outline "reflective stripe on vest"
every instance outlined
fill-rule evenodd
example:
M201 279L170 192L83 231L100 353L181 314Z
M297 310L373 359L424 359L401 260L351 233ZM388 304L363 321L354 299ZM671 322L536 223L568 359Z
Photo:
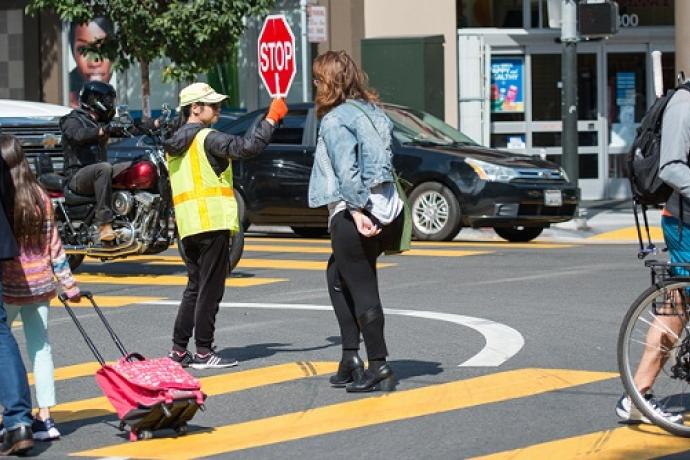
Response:
M237 208L232 187L232 162L221 175L216 175L208 160L204 147L205 139L212 129L204 128L197 133L188 149L182 156L168 156L167 160L170 173L170 178L178 232L181 239L191 235L218 230L238 231L239 227Z

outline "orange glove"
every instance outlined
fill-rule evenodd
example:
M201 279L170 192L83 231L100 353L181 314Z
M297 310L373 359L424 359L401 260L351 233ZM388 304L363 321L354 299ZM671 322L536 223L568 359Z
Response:
M285 102L284 98L274 98L272 101L266 118L274 121L276 124L282 120L288 112L288 108Z

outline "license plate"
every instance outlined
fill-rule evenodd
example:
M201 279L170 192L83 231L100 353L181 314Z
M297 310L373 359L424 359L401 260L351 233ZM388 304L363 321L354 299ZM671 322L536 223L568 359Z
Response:
M561 190L544 190L544 206L562 206L563 202Z

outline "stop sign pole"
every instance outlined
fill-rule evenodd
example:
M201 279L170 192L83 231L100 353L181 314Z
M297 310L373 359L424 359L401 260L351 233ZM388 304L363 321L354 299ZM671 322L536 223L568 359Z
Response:
M264 22L258 38L258 66L259 74L266 89L271 97L286 97L296 74L295 37L284 15L269 15Z

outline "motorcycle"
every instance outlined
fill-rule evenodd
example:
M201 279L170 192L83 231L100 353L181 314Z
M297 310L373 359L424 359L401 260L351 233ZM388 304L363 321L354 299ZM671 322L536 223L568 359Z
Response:
M113 177L112 184L113 189L111 206L114 216L113 227L116 237L112 243L106 244L99 243L99 228L93 221L95 214L95 196L78 195L68 187L66 177L55 172L50 157L43 155L38 157L35 167L39 180L49 193L55 212L56 223L71 269L76 270L87 256L105 261L139 255L156 254L167 250L178 238L175 222L171 190L160 131L148 131L140 127L153 143L142 156L133 160L130 165ZM244 233L241 229L232 235L228 257L228 274L234 269L241 258L244 246ZM114 123L130 136L134 137L130 130L135 125L125 106L120 106ZM171 110L164 106L160 125L165 127L170 120ZM178 243L178 250L183 254L183 245Z

